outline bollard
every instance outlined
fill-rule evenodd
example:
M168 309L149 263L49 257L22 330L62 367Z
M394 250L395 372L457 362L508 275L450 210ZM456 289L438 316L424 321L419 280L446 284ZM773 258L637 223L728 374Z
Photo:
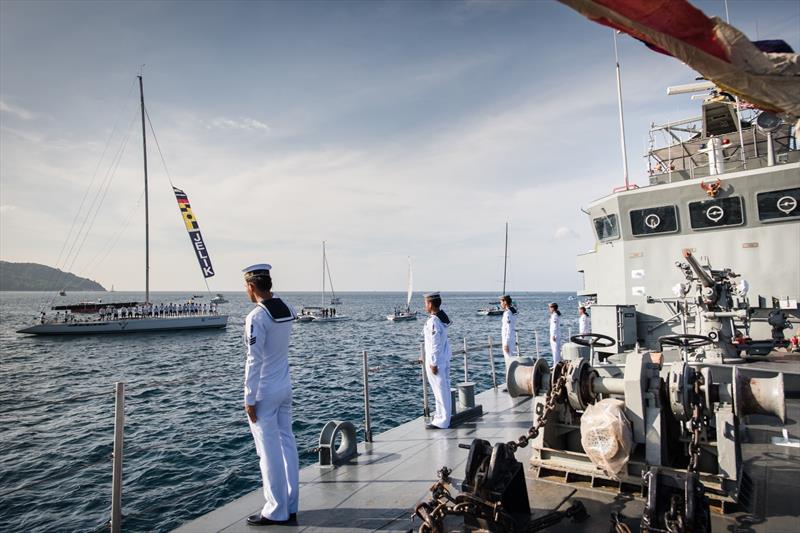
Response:
M463 337L463 341L464 361L464 382L469 382L468 373L467 344L466 337Z
M489 335L488 340L488 349L490 366L492 378L493 388L497 388L496 374L495 369L493 354L492 338Z
M458 399L459 411L466 410L475 407L475 383L468 382L458 384Z
M368 355L366 349L363 352L363 376L364 392L365 426L365 442L372 442L371 421L369 403L368 360Z
M122 479L123 457L124 410L124 382L115 382L115 411L112 476L112 498L111 521L110 528L112 533L121 533L122 508Z
M420 364L422 372L423 398L423 416L429 419L430 415L428 393L427 371L424 348L424 343L422 343L420 347Z

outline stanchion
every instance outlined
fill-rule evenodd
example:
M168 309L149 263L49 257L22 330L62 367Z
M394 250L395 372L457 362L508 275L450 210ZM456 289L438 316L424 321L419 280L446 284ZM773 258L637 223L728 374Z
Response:
M464 363L464 383L465 383L469 382L468 375L468 363L467 344L466 337L463 337L463 341Z
M492 339L490 335L488 338L488 346L489 360L492 378L493 388L497 389L496 375L493 354L493 350Z
M538 334L538 330L534 328L535 339L535 343L536 345L535 348L537 360L540 356L539 339Z
M519 335L518 332L515 331L515 337L516 351L516 355L518 358L521 354L520 349Z
M365 442L372 442L371 422L369 400L369 389L368 374L369 370L368 363L368 355L366 349L363 352L363 373L364 395L365 423Z
M121 533L122 507L123 441L124 425L124 382L117 382L115 385L115 413L113 455L112 480L112 499L111 520L110 527L111 533Z

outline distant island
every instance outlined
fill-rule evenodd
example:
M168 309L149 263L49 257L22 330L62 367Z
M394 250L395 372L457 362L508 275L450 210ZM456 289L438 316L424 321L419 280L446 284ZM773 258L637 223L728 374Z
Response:
M44 265L33 263L16 263L4 261L0 261L0 291L107 291L104 287L95 281L79 277L71 273L66 272Z

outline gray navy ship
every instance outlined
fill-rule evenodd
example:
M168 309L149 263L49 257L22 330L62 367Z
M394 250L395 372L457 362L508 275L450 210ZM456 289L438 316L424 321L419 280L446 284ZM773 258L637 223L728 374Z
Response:
M577 257L583 284L577 293L592 314L592 333L574 336L562 347L561 361L552 365L542 358L510 357L505 360L506 384L471 397L467 383L459 384L458 409L463 416L447 431L426 431L424 416L357 444L353 424L333 421L322 432L319 464L302 469L300 507L297 524L272 527L281 531L609 531L619 532L798 531L800 492L800 356L796 344L800 322L800 159L795 130L775 114L753 110L743 114L732 96L712 84L706 88L699 115L652 127L649 185L620 190L591 203L586 210L596 238L594 249ZM262 495L257 491L182 526L178 531L252 531L245 518L262 506ZM662 147L654 140L669 139Z

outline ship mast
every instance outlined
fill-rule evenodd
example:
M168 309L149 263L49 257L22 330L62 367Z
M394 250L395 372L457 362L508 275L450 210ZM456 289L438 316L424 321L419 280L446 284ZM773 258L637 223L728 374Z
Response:
M140 92L141 116L142 126L143 148L144 182L145 218L145 303L149 303L149 211L148 176L146 139L145 118L145 110L143 92L143 84L142 75L138 76Z
M325 271L326 263L325 240L322 243L323 252L322 271L322 292L321 307L325 307L325 276L326 272Z

